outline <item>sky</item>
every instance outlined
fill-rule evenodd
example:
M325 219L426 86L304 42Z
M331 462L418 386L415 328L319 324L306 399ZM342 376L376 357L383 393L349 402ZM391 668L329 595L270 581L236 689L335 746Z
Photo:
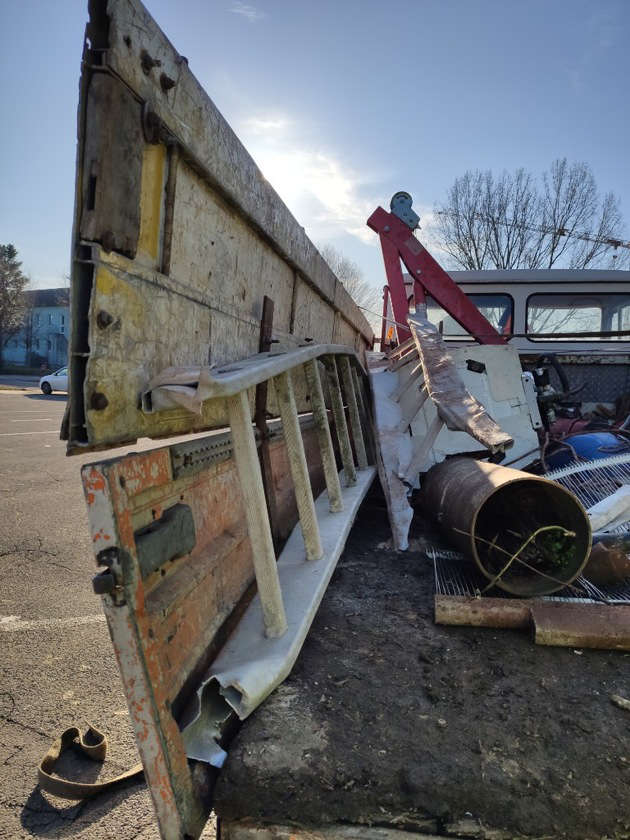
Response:
M630 222L630 110L628 106L630 0L552 0L310 0L148 0L146 5L270 181L315 243L330 243L359 264L367 281L381 288L385 280L378 240L364 223L378 204L387 208L393 192L408 190L429 232L432 212L457 176L469 169L513 170L519 166L540 174L558 156L590 164L601 192L616 192L625 218ZM0 243L14 243L34 288L64 285L69 272L74 190L78 88L87 0L0 0Z

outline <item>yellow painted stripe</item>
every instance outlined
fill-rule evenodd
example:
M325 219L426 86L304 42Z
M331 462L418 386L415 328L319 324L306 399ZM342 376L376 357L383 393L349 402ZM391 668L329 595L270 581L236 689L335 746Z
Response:
M138 244L138 253L142 256L150 258L152 263L157 263L159 256L162 201L164 190L164 174L166 155L166 148L163 144L145 146L143 157L140 204L141 212L140 230Z

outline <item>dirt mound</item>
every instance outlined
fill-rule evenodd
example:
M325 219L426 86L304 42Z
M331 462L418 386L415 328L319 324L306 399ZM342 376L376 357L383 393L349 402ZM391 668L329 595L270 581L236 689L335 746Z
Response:
M423 548L437 537L415 520L411 551L401 554L389 549L387 516L379 487L375 487L361 509L343 556L298 661L288 680L246 721L232 745L216 791L216 811L220 816L286 823L372 823L441 833L449 823L465 818L518 835L587 838L622 835L630 821L630 713L611 704L610 694L630 696L629 657L623 653L536 647L525 633L436 626L433 622L433 567Z

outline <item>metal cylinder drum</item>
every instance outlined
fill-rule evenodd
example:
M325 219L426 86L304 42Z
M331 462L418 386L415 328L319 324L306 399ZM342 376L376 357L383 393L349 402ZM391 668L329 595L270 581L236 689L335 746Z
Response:
M563 487L547 479L510 468L465 457L455 457L438 464L426 474L422 487L422 504L426 511L435 516L450 541L467 555L471 555L482 574L505 591L524 597L547 594L559 590L578 576L588 560L591 544L591 531L588 516L578 499ZM556 524L576 535L571 537L558 568L544 569L545 576L514 561L505 573L497 578L497 557L502 557L507 561L529 535L539 528ZM495 545L504 546L504 554L498 555Z

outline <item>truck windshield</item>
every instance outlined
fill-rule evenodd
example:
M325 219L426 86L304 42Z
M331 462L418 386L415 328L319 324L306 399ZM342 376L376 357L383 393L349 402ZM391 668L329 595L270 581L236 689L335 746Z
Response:
M475 293L466 295L496 330L502 334L507 335L512 332L513 316L513 301L510 295L504 294ZM428 319L437 326L441 325L442 334L446 337L452 336L463 337L470 335L453 317L445 312L431 297L427 296L427 311Z
M592 333L626 331L630 330L630 294L616 294L566 293L564 294L534 294L529 297L527 303L527 331L531 340L561 340L568 334ZM605 336L587 336L588 341L605 340L628 340L630 336Z

